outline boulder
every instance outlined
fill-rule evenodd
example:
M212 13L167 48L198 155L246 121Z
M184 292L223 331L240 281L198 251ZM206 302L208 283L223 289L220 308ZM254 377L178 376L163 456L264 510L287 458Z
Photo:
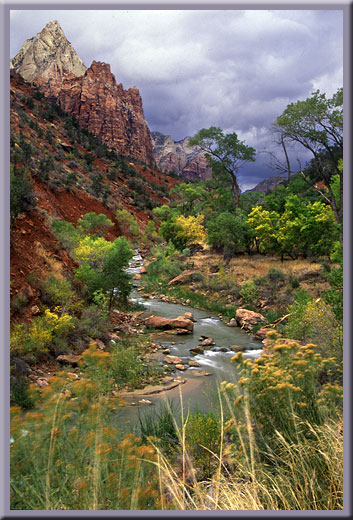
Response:
M263 340L264 339L267 337L267 333L274 330L271 328L262 328L258 330L257 331L255 334L255 338Z
M34 305L31 307L31 311L32 315L36 315L40 314L40 310L38 306L37 305Z
M266 322L266 320L262 314L246 309L242 308L243 309L238 309L236 312L236 318L238 325L242 328L246 330L252 330L253 326L260 322Z
M187 320L195 321L193 314L190 312L185 312L181 317L184 319L189 319Z
M189 367L199 367L201 366L200 363L197 362L193 360L189 360L188 363Z
M185 365L181 364L177 364L176 363L175 368L182 371L185 371L186 369Z
M215 343L212 338L207 338L203 340L201 344L203 346L208 346L215 345Z
M176 285L185 283L189 282L193 280L193 275L197 272L194 270L190 271L185 271L179 275L168 282L168 285Z
M142 266L139 272L140 276L142 274L146 274L147 272L146 267L144 266Z
M204 347L200 346L196 346L194 347L190 349L189 348L190 353L192 353L194 355L199 354L203 354L204 350Z
M61 364L68 364L74 367L77 366L78 366L79 361L82 359L82 356L78 355L68 354L66 355L61 355L57 356L56 360Z
M192 373L192 375L199 376L208 376L212 375L212 374L203 370L193 370Z
M237 321L235 318L231 318L231 319L227 325L230 327L234 327L238 326L238 322Z
M147 328L153 328L166 330L167 329L185 329L189 331L192 331L194 327L194 323L190 319L186 319L182 317L172 319L161 317L155 316L151 316L145 320L145 324Z
M235 352L241 352L246 350L246 347L239 345L233 345L229 347L230 349L231 350Z
M177 365L182 363L182 360L177 356L170 355L166 355L165 360L168 363Z

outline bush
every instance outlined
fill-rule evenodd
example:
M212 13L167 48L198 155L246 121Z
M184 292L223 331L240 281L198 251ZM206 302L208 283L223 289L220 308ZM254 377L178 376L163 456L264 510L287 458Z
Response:
M28 302L28 297L22 292L17 293L12 299L10 304L11 310L11 311L15 313L19 312L22 308L26 306Z
M328 413L335 417L340 415L342 406L342 386L329 384L319 387L318 382L319 376L324 369L333 364L331 359L324 360L318 352L317 346L313 344L301 345L296 341L287 342L272 331L270 343L266 346L268 353L254 360L245 359L241 353L236 354L231 360L237 363L240 374L238 385L243 389L245 397L238 397L236 405L245 406L245 401L249 402L252 417L256 424L256 430L258 435L270 444L278 439L277 431L289 442L297 440L298 433L310 436L310 430L306 423L320 425ZM299 418L301 425L301 432L297 427Z
M10 381L10 406L19 406L23 409L32 409L35 405L35 401L29 392L29 381L24 375L16 374L16 376L11 376Z
M20 355L30 354L37 356L53 351L58 347L65 349L65 344L63 342L70 332L75 326L75 322L74 318L66 313L59 314L60 310L57 308L55 313L46 308L43 316L37 317L27 328L22 324L14 324L10 337L10 351L11 355Z
M270 268L267 275L270 280L275 283L282 281L284 281L286 277L282 270L275 268Z
M259 292L258 288L253 281L249 281L242 284L242 285L239 292L239 296L244 299L244 304L249 306L250 307L255 307L259 296Z
M189 416L186 422L185 431L185 446L188 454L192 461L193 465L197 468L200 479L206 478L210 478L212 474L219 464L218 459L222 438L221 437L221 427L220 420L211 412L205 414L200 412L196 412Z
M29 175L26 169L14 170L13 164L11 165L10 176L10 218L11 226L13 226L18 215L22 212L28 212L35 206L35 202L33 189L33 185L29 178Z
M74 306L77 310L77 306L73 305L73 303L76 298L76 294L71 285L71 281L64 279L60 279L54 276L50 275L48 278L41 280L40 285L42 302L46 304L51 307L54 306L65 306L65 309L72 310Z

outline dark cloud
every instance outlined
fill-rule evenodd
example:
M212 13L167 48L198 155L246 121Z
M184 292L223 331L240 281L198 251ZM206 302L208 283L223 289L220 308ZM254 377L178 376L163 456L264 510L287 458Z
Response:
M227 132L237 132L241 138L259 151L273 147L269 130L272 123L288 104L307 97L318 88L331 96L342 84L343 40L342 11L336 10L221 10L174 10L50 11L11 11L11 56L15 55L26 39L36 35L50 20L57 19L79 55L88 67L93 60L109 62L117 80L127 88L136 85L142 96L145 114L151 130L157 130L179 140L211 125L219 126ZM266 156L258 152L256 161L239 174L240 181L247 186L273 174L266 162Z

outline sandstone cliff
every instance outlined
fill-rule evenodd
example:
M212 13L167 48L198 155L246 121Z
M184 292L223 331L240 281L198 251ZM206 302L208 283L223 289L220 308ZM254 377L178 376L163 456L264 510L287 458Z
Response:
M175 172L181 177L187 178L192 180L199 179L205 179L210 178L212 171L207 165L207 161L202 150L197 147L188 146L189 136L180 141L175 142L171 136L166 136L158 132L151 132L154 152L158 166L162 171Z
M69 76L82 76L86 70L86 67L66 37L57 21L52 21L47 24L42 31L32 38L27 40L15 57L10 60L10 69L18 73L28 82L40 85L47 90L47 93L56 95L61 87L62 78Z
M136 87L124 90L122 84L117 84L108 64L94 61L91 67L87 69L84 75L76 78L64 78L61 89L57 96L58 103L69 115L75 115L79 122L80 126L89 130L110 148L114 149L120 154L148 163L155 163L150 132L144 116L141 97Z
M52 101L59 103L64 110L71 115L75 115L81 127L87 129L118 154L150 164L155 164L152 142L149 128L144 116L141 97L136 87L124 90L122 84L117 84L108 64L94 61L91 66L87 69L76 53L71 44L67 40L58 22L54 21L47 24L45 28L33 38L26 41L21 49L14 58L10 60L10 69L20 74L26 81L38 86Z

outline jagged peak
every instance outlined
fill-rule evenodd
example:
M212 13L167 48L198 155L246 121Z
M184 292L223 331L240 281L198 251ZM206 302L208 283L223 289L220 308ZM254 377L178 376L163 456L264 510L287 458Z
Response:
M54 20L47 23L45 27L33 38L27 40L15 57L10 60L10 68L21 75L27 81L32 82L37 80L37 78L55 78L57 81L57 71L62 75L70 73L76 76L80 76L84 74L87 68L79 57L71 44L67 39L58 21Z

